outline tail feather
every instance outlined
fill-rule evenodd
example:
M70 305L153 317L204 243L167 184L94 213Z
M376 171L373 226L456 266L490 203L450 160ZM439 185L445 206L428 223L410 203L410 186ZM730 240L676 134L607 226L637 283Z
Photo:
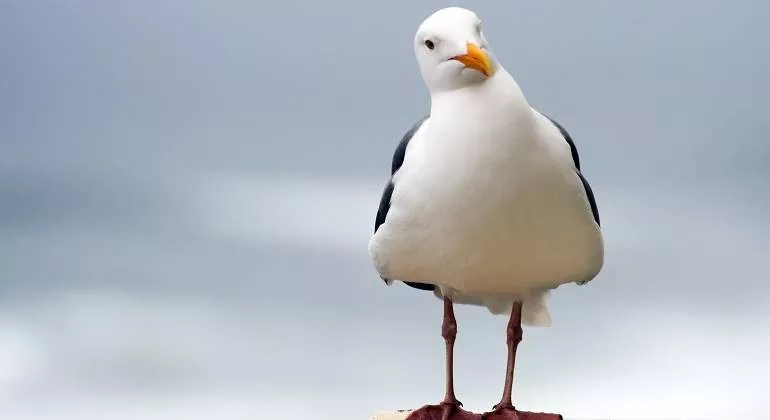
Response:
M434 293L438 298L442 298L445 294L451 297L453 303L484 306L488 309L490 313L497 315L510 315L513 303L513 299L509 297L495 296L486 296L478 297L465 295L455 290L440 286L435 289ZM550 290L534 292L522 299L522 325L537 327L547 327L551 326L552 322L547 306L547 300L550 295Z
M547 300L550 294L550 291L544 291L532 295L523 301L522 316L522 324L539 327L547 327L551 326L552 322L547 306Z

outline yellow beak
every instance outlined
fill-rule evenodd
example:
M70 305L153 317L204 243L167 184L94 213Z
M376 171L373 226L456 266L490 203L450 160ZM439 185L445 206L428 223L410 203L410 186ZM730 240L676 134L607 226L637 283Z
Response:
M467 42L467 53L463 55L459 55L452 58L464 64L466 67L474 69L480 72L486 76L490 76L493 72L489 58L486 53L473 43Z

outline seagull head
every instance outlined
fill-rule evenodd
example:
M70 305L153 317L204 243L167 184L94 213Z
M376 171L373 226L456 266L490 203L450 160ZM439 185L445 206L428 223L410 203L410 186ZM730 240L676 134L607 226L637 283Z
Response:
M424 82L431 92L439 92L453 90L484 82L495 74L499 66L482 31L481 19L473 12L459 7L448 7L435 12L422 22L415 35L414 46L416 56Z

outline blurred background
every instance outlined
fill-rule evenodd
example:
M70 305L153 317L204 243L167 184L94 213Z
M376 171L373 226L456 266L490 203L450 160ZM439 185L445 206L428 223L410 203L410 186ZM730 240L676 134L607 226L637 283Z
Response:
M443 397L443 349L440 300L402 285L383 286L365 251L393 151L403 132L428 110L429 101L412 54L412 37L419 23L436 9L455 3L478 11L497 56L518 81L531 103L562 123L577 142L584 171L596 193L606 239L606 266L589 287L564 286L551 295L552 328L526 329L513 390L519 408L561 412L569 419L726 419L770 417L764 398L770 388L770 211L769 74L770 4L757 0L538 1L368 2L347 0L266 2L169 0L100 1L0 0L0 418L12 420L105 419L268 419L363 420L380 410L416 407ZM500 398L505 364L505 317L494 317L481 308L459 307L455 378L458 396L470 410L487 410Z

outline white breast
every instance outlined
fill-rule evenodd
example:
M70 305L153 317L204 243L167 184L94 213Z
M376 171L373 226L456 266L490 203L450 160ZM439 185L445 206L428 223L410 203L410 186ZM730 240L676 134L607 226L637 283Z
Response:
M555 146L552 128L544 126L522 98L506 93L504 86L493 86L497 95L479 91L464 91L455 98L435 99L430 118L415 135L410 143L403 165L394 178L395 186L387 219L370 241L370 252L379 272L388 278L444 285L470 295L519 295L569 282L590 279L600 270L603 259L603 245L600 231L594 221L580 181L562 149Z

